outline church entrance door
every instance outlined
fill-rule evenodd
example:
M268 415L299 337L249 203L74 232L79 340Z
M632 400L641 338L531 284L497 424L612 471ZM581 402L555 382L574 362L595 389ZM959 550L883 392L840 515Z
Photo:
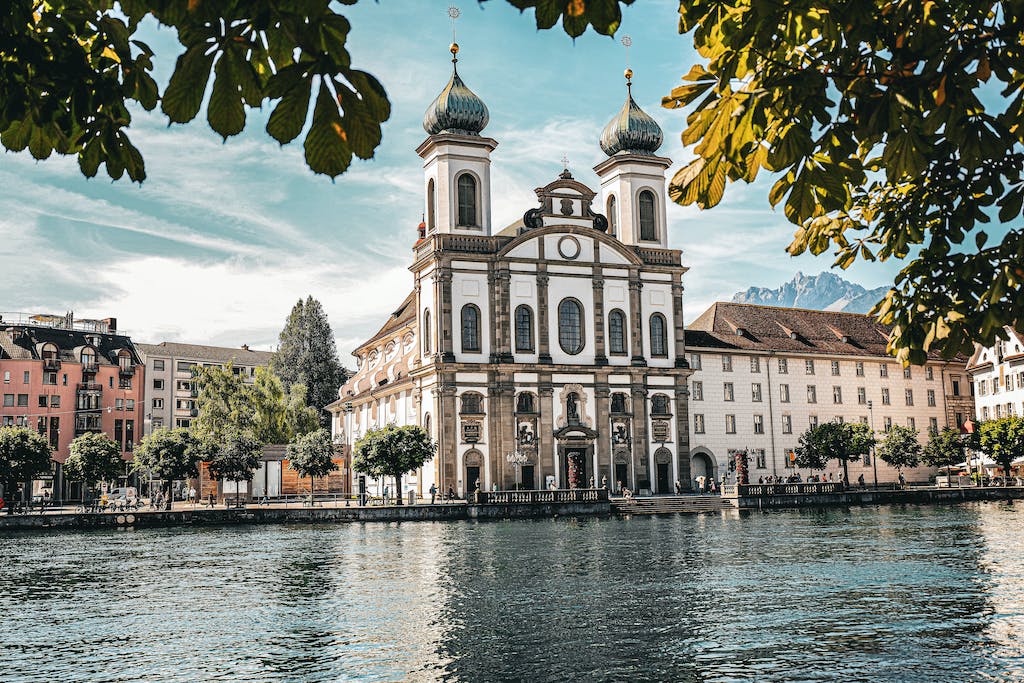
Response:
M615 465L615 480L613 483L613 490L618 493L621 486L622 487L628 487L629 484L628 479L628 464L623 462L617 462Z
M537 488L535 482L535 469L534 465L528 465L523 465L521 469L521 484L520 488L524 490L534 490Z
M669 473L670 465L667 463L657 463L657 493L662 494L666 494L672 491L669 480L670 476Z
M583 488L588 486L586 463L587 448L565 448L564 469L566 473L566 484L567 488Z
M467 501L472 502L475 491L476 491L478 482L480 478L480 466L466 466L466 487L465 494Z

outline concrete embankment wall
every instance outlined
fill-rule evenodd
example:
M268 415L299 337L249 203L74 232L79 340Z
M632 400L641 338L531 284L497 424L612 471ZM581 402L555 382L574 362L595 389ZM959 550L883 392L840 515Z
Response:
M740 509L750 509L845 506L891 504L948 504L969 501L1024 499L1024 487L987 487L985 488L955 488L892 490L852 490L838 493L777 495L760 497L750 496L742 496L732 499Z
M596 515L610 513L610 503L604 501L591 503L564 503L485 505L456 504L372 507L207 509L113 513L91 513L0 515L0 531L19 529L84 529L213 526L240 524L283 524L364 522L438 521Z

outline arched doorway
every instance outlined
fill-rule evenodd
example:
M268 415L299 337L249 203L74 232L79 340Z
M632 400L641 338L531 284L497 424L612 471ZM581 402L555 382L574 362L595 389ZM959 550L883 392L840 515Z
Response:
M481 478L482 464L482 454L476 450L469 450L464 457L464 488L463 495L468 500L477 489L478 483L482 486Z
M715 459L712 454L705 449L691 451L691 475L694 487L697 488L700 477L704 477L706 481L713 479L717 480L717 469Z
M672 492L673 488L671 478L671 463L672 457L671 452L666 448L662 447L657 449L654 455L655 467L655 481L656 487L655 492L659 494L667 494Z

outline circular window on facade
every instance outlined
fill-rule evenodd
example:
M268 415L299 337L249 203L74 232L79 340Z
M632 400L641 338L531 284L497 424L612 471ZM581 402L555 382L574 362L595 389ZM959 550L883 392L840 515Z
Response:
M579 255L581 250L581 246L579 242L575 237L566 235L562 237L557 244L557 248L560 255L564 258L570 260L576 259Z

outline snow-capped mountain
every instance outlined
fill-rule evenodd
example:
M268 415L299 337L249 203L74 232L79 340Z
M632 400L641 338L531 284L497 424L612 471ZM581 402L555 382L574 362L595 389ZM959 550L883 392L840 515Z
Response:
M733 302L785 307L801 308L859 313L868 313L875 303L881 299L889 288L885 286L870 290L846 280L831 272L823 272L817 275L806 275L799 271L792 280L775 289L752 287L743 292L736 293L732 298Z

